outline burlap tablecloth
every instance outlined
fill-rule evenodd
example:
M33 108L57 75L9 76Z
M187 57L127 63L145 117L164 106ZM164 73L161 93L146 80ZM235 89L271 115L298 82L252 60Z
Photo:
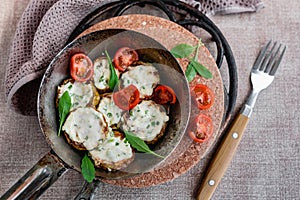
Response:
M279 40L287 45L288 49L273 85L260 96L245 135L231 164L214 195L212 199L300 199L300 161L299 100L300 72L297 65L300 61L298 54L299 50L300 33L298 35L300 14L300 2L281 1L277 0L265 3L266 8L255 14L238 14L227 16L211 16L212 20L218 25L231 45L238 66L239 82L237 109L245 99L250 89L249 78L249 72L255 58L261 46L269 39ZM4 75L10 48L18 20L26 6L28 1L10 1L6 0L2 2L0 17L1 51L2 55L1 66L0 125L0 170L1 174L0 195L2 194L41 157L50 150L41 132L36 117L24 116L15 113L9 109L6 103L4 83ZM131 189L102 184L96 194L96 199L191 199L199 182L204 169L211 157L210 153L206 158L202 160L199 164L187 173L168 183L153 187L141 189ZM74 171L69 171L44 194L40 199L72 199L81 188L82 180L81 175Z

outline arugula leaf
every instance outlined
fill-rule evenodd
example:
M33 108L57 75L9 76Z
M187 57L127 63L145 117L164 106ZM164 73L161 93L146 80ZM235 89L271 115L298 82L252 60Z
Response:
M118 76L116 74L114 66L110 57L106 49L105 52L105 53L108 59L109 64L110 68L111 74L108 84L110 89L113 90L118 83L119 81Z
M65 91L61 97L60 96L58 109L59 111L59 125L58 136L60 136L62 126L70 110L71 106L71 99L69 94L67 90L66 93Z
M169 51L173 54L174 57L178 58L182 58L189 57L191 53L195 50L195 47L192 46L187 44L180 44L176 46Z
M185 72L186 77L189 83L190 82L195 78L195 77L197 73L195 69L191 63L190 62Z
M95 168L93 163L90 158L89 158L87 154L86 153L82 160L81 164L81 168L82 174L84 178L87 182L91 183L95 177Z
M148 153L152 154L161 158L165 158L163 156L159 155L152 151L144 141L138 137L127 131L124 131L126 139L131 145L134 148L138 151L146 153Z
M208 79L211 79L213 77L211 72L205 67L200 63L195 60L191 60L191 62L190 63L197 72L200 75Z

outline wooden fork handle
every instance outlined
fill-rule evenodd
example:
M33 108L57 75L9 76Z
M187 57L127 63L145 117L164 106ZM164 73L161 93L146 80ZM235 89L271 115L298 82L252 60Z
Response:
M217 187L221 179L229 165L232 159L239 144L245 129L248 123L249 118L243 114L239 114L233 124L229 131L225 136L219 147L216 152L207 170L201 185L198 190L197 196L197 200L205 200L210 199L213 193Z

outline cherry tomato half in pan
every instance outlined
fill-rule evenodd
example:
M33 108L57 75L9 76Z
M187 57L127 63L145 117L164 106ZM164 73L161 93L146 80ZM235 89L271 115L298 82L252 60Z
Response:
M190 137L196 142L197 142L201 143L206 141L212 136L213 130L213 126L212 119L208 116L204 114L199 114L195 119L193 126L189 132Z
M116 68L120 71L122 72L126 70L132 63L138 60L138 55L136 51L128 47L122 47L116 52L113 59L113 63Z
M191 88L191 94L194 99L196 102L199 109L202 110L208 109L212 106L214 102L215 96L213 92L210 88L203 84L198 84Z
M154 90L153 96L153 100L158 104L165 104L169 103L172 104L176 103L176 97L175 93L173 89L165 85L158 85Z
M86 55L82 53L77 53L72 56L70 60L70 71L71 77L75 80L80 82L84 82L90 79L93 75L94 71L93 64L90 58Z
M132 85L130 85L114 93L113 94L113 100L116 106L117 106L123 110L130 110L136 106L139 103L140 99L139 97L140 95L139 91L136 86Z

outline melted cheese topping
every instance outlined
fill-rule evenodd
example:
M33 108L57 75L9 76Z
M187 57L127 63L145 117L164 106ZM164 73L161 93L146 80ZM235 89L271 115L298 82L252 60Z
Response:
M129 115L123 115L121 119L122 128L127 131L131 132L145 141L152 141L161 131L166 122L170 119L169 118L163 106L159 105L152 101L143 101L130 111Z
M71 106L70 111L72 111L78 108L87 106L91 101L94 96L93 90L93 86L91 84L87 84L75 81L76 82L72 83L70 81L65 84L61 85L58 89L60 91L58 97L59 99L67 90L70 96L72 105Z
M125 139L121 139L121 137L115 137L113 132L111 131L106 139L101 141L96 149L93 150L89 152L95 162L99 162L100 163L104 161L109 162L117 162L131 158L133 155L132 149L130 145Z
M109 96L105 96L107 97L103 97L100 102L98 107L98 111L99 111L104 115L105 119L108 124L108 126L115 125L113 124L118 124L121 118L121 116L122 110L118 107L115 105L113 99Z
M131 84L135 85L138 89L140 93L140 98L144 98L153 94L153 90L159 82L160 81L159 74L157 70L154 66L150 65L140 65L135 67L130 67L128 71L123 74L121 78L121 81L124 87L126 87L130 85Z
M93 78L95 86L100 90L108 90L109 88L108 82L109 82L111 74L109 63L107 58L103 57L96 59L94 63L94 73ZM115 70L117 75L118 77L119 75L119 74L118 70Z
M81 143L85 146L87 150L90 150L96 148L101 140L105 138L108 128L106 123L102 114L94 109L89 107L84 108L79 108L69 114L62 128L62 130L66 132L71 140L75 142Z

